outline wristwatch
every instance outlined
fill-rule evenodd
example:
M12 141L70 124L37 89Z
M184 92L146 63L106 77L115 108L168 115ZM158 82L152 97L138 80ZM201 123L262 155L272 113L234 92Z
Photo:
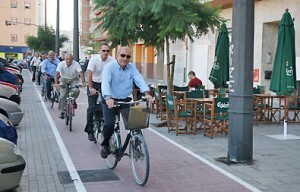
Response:
M110 95L106 95L105 98L105 100L112 99Z

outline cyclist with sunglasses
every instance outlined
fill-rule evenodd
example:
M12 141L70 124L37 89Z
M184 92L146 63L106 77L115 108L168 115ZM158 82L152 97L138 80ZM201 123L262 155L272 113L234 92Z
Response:
M104 138L101 144L102 148L100 153L103 158L107 158L110 152L109 149L109 141L114 130L115 116L119 111L114 106L114 101L126 101L132 92L133 82L139 87L141 92L144 93L149 102L152 102L152 97L149 93L149 88L146 83L143 77L136 68L134 64L129 63L131 56L131 50L127 47L122 47L118 50L117 61L113 62L106 66L103 72L102 81L102 94L105 100L102 104L103 106L104 125L103 128L103 136Z
M94 55L89 61L87 68L87 80L88 84L87 91L88 98L87 119L87 123L84 130L88 135L88 140L92 141L96 141L96 139L93 132L93 115L95 110L95 106L99 106L99 105L96 105L97 99L98 96L96 95L97 91L101 93L101 87L102 73L105 66L109 63L114 61L115 59L110 56L109 53L110 49L108 44L106 43L102 43L100 47L100 49L99 54ZM102 107L100 103L100 108L100 110L99 108L101 119L102 117Z

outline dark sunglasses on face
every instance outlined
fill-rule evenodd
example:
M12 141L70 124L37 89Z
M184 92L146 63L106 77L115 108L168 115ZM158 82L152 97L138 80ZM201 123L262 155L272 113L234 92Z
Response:
M126 56L127 59L130 59L132 57L129 55L121 54L119 55L123 58Z
M102 52L107 52L107 53L111 50L102 50Z

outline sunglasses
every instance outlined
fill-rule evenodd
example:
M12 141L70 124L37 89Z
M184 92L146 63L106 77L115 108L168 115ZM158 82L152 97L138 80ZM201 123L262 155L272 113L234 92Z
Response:
M123 58L126 56L127 59L130 59L132 57L129 55L121 54L119 55Z
M111 50L102 50L102 52L107 52L107 53Z

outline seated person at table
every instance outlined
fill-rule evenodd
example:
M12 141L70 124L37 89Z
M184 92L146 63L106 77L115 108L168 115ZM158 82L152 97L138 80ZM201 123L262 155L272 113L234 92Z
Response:
M188 74L188 76L190 80L188 84L189 90L190 91L194 89L196 89L200 86L202 86L202 81L196 77L195 73L194 71L190 71Z

